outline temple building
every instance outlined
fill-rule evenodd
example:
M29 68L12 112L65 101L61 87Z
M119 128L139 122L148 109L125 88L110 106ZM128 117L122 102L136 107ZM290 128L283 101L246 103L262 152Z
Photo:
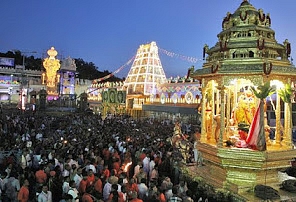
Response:
M124 82L98 82L100 79L94 82L87 91L90 106L95 112L99 112L105 115L108 113L127 113L136 118L152 117L156 118L165 119L190 121L196 123L200 116L198 112L201 98L201 87L199 82L187 76L167 79L159 57L156 42L149 43L140 45L137 51L134 61Z
M199 83L194 82L188 78L167 79L158 54L158 48L155 41L151 42L151 43L140 45L134 61L126 79L124 83L124 88L126 91L126 109L128 113L135 117L155 117L163 119L170 119L174 120L179 119L196 121L198 113L198 107L201 96Z
M58 87L58 92L61 97L66 96L70 98L74 98L75 94L75 89L76 67L75 60L69 57L65 59L64 59L61 64L61 68L58 71L58 76L59 80Z
M277 42L274 31L271 27L272 23L270 14L265 12L261 9L256 9L249 1L244 0L233 14L228 11L222 22L222 30L218 35L218 41L212 48L205 44L203 55L205 62L201 69L190 68L189 76L201 82L202 92L201 108L202 122L201 137L197 147L204 157L204 166L198 167L196 172L209 183L217 187L228 189L236 193L244 193L253 189L258 184L278 185L278 172L290 166L290 162L296 155L296 151L293 147L292 137L292 108L294 85L296 78L296 69L290 60L291 46L287 39L282 43Z

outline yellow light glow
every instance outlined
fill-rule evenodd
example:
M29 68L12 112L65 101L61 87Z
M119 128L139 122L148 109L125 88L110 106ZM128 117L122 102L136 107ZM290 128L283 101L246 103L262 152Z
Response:
M270 83L271 86L275 86L277 90L280 89L284 88L284 86L283 82L282 82L278 80L272 80Z
M131 162L127 163L124 167L124 172L127 172L128 171L128 167L133 163Z

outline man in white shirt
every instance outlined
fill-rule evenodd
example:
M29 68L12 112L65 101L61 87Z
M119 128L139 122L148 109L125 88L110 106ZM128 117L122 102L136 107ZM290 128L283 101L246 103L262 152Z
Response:
M147 176L149 176L150 167L149 163L150 165L150 155L148 154L146 154L146 156L143 160L143 169L145 173L146 171Z
M149 171L150 175L152 171L153 170L155 165L154 156L152 156L149 163Z
M79 193L77 189L76 190L76 185L74 180L71 180L69 184L70 186L68 193L68 194L72 196L73 200L72 198L72 202L79 202L79 195L78 197Z
M52 195L51 191L48 190L48 186L47 185L43 185L42 190L42 191L38 196L38 202L52 202Z
M86 165L86 170L90 170L91 169L95 175L97 173L96 168L93 164L94 163L90 162ZM92 161L93 161L93 160L92 159Z
M69 164L65 164L64 169L62 172L62 176L65 177L70 177L71 169L70 165Z
M140 160L134 168L134 176L132 177L136 177L136 176L140 171L141 166L142 168L142 163Z
M29 167L31 166L31 159L30 155L27 150L24 150L22 155L21 156L21 165L22 169L26 169L24 168Z
M36 139L37 140L42 141L43 139L43 134L39 132L38 132L35 137Z
M4 186L5 194L6 194L8 199L12 201L18 200L17 199L17 195L20 189L20 183L18 179L18 174L15 172L11 172L11 173L7 181Z
M109 197L111 190L112 185L109 181L109 179L105 185L104 184L103 193L103 197L104 201L107 201Z
M145 200L146 200L146 199L148 195L148 190L149 190L146 184L147 180L144 178L142 178L140 183L137 184L139 192L138 193L140 199Z
M73 179L75 182L77 190L79 186L82 179L83 179L82 172L82 168L78 168L76 174L75 174Z

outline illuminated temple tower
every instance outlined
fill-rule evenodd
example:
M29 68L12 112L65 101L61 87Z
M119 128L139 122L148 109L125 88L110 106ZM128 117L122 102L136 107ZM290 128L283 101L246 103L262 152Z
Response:
M129 105L139 106L142 104L140 96L149 96L156 93L156 85L166 83L167 81L158 53L158 48L155 41L148 44L140 45L137 51L136 57L129 72L124 85L126 88L127 96L130 101L129 102L133 101L133 104ZM140 98L136 100L134 101L135 97Z
M286 40L281 44L275 40L275 31L271 29L271 15L264 13L262 9L257 9L246 0L244 0L233 14L228 12L222 22L222 30L218 35L218 41L212 48L205 44L203 56L206 60L201 69L190 69L190 77L200 80L202 84L202 123L201 138L197 146L204 159L204 166L198 167L196 172L208 182L216 187L221 187L239 193L252 189L256 184L264 184L273 185L278 184L278 172L290 166L290 162L296 155L291 136L292 132L292 103L290 98L284 100L279 96L279 92L290 89L294 90L294 84L296 80L296 69L289 60L291 51L290 43ZM246 145L239 145L244 138L239 134L241 130L249 129L248 138L255 134L250 129L253 122L257 120L256 111L260 101L251 89L269 83L277 89L271 97L265 97L266 105L260 119L264 116L264 124L258 125L261 132L259 136L266 141L266 149L242 148ZM274 131L275 136L273 140L269 140L269 131ZM228 142L236 144L229 147L224 143Z

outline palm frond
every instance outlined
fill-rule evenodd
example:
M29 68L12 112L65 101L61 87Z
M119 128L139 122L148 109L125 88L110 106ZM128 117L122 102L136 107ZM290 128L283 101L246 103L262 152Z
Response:
M251 86L251 90L254 94L255 96L261 100L262 100L271 95L274 93L275 93L275 91L274 87L270 86L270 81L266 82L266 83L262 85L257 87L257 90L255 87Z
M280 97L283 101L283 102L287 103L291 103L291 99L293 92L291 85L287 84L285 84L285 88L278 90L278 92L277 92Z

